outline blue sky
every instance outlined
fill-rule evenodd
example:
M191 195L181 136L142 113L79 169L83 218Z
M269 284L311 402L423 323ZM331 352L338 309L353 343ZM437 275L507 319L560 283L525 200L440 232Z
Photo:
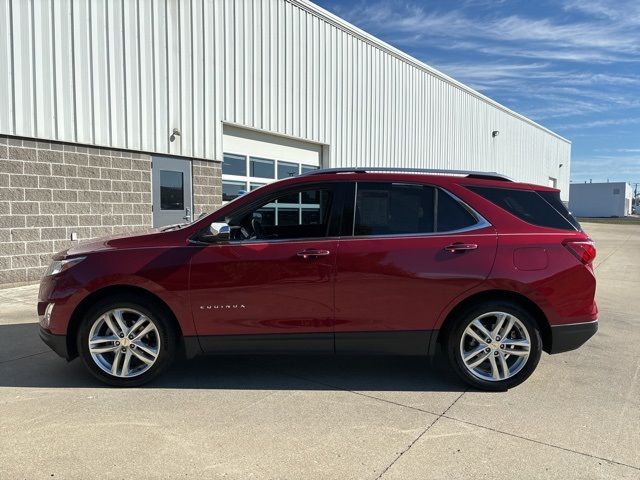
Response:
M372 0L368 1L314 0L318 4L370 33L573 141L571 181L619 181L640 182L640 0L537 0L458 0Z

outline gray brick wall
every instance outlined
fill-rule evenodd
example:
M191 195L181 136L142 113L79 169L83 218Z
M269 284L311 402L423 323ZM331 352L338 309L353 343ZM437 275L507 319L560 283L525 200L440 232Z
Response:
M202 213L210 213L222 205L221 167L221 163L201 160L193 160L192 165L194 213L196 217Z
M50 262L51 255L72 245L71 234L75 231L81 240L152 226L151 195L151 159L149 155L124 151L110 150L0 136L0 285L33 281L38 280ZM196 168L194 161L194 187L201 210L220 203L220 167L205 161ZM213 185L210 191L196 187L196 177L200 186ZM210 175L216 176L217 169L217 186L211 183Z

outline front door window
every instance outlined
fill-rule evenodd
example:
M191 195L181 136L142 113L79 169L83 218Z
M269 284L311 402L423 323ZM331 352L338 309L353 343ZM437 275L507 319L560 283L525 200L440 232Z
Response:
M232 240L281 240L290 239L321 238L327 235L329 223L329 213L333 196L332 191L327 187L308 187L288 191L268 198L263 204L248 211L242 210L226 219L232 228Z

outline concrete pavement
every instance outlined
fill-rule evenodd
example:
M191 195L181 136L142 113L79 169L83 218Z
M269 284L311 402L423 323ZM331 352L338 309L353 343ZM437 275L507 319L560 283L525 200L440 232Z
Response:
M640 479L640 225L583 225L598 243L597 273L601 331L581 349L556 356L543 355L539 368L526 383L503 394L468 391L446 367L430 368L426 360L406 358L355 357L211 357L182 362L159 380L144 388L120 390L101 386L75 361L69 364L57 357L38 339L35 309L36 286L0 290L0 478L298 478L311 479L538 478L618 478Z

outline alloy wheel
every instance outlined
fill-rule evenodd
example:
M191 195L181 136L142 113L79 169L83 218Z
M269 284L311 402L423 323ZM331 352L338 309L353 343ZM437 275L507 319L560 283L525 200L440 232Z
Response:
M496 311L482 314L471 321L464 330L460 342L460 352L464 365L472 375L482 380L495 382L509 379L522 370L529 358L531 350L531 340L528 332L523 322L513 315L505 312Z
M97 366L106 373L119 378L129 378L138 376L146 372L156 363L161 347L161 339L158 329L152 320L141 312L131 308L116 308L106 312L95 320L90 330L88 338L89 353Z

